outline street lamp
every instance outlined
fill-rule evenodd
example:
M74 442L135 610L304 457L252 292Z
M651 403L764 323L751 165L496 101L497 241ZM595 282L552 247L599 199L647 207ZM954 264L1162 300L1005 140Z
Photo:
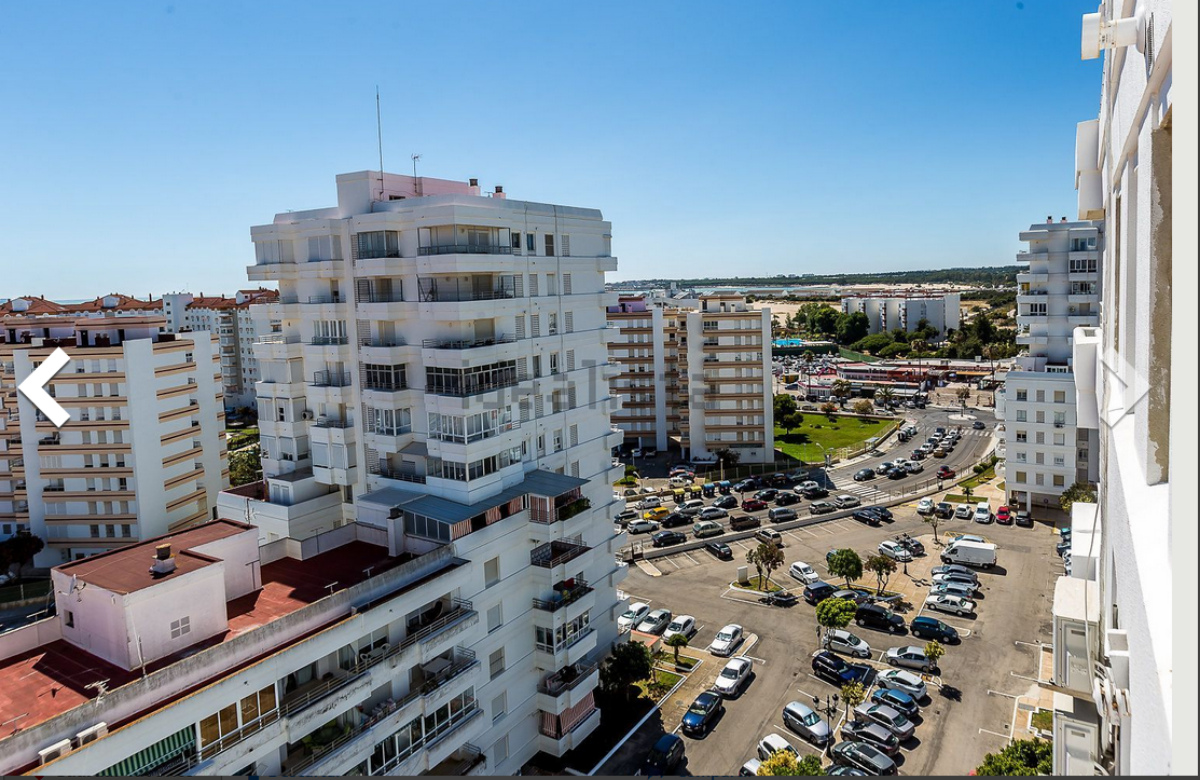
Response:
M832 730L835 726L834 717L838 712L838 707L839 697L837 693L825 697L824 707L819 696L813 696L812 699L815 711L824 714ZM825 749L828 750L828 744Z

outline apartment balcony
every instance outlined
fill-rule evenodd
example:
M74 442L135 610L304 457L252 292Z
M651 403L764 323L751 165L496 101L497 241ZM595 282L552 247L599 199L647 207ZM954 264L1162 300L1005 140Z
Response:
M501 245L493 243L483 244L471 244L459 242L451 243L436 244L428 246L421 246L418 251L420 256L434 256L458 254L467 255L513 255L513 248L509 245Z
M316 260L293 262L262 262L246 267L248 279L253 282L272 281L293 281L301 279L340 278L344 275L344 259Z
M413 273L416 269L416 259L411 257L391 256L387 257L359 257L354 264L355 275L359 277L399 277Z
M312 381L309 384L314 387L329 388L339 388L350 387L352 384L352 376L350 372L346 371L341 372L328 370L322 370L314 373Z
M557 670L572 665L581 663L597 648L597 632L591 626L568 635L562 640L554 644L535 642L534 664L538 669Z
M360 362L365 363L384 365L399 365L418 358L418 349L414 346L407 344L406 340L400 337L383 338L379 337L375 337L360 340Z
M426 771L421 775L436 776L473 776L486 774L487 762L486 756L480 748L468 742L459 747L448 757Z
M369 471L369 474L385 479L414 484L426 484L428 477L424 474L420 474L410 470L397 467L392 467L381 463L379 467L373 471Z
M541 750L553 756L560 757L580 746L598 728L600 721L600 710L592 703L591 708L586 715L567 730L557 733L543 725L539 733L538 745ZM553 719L557 724L561 719Z
M582 703L595 689L598 683L598 663L585 663L568 666L543 678L537 688L537 706L539 710L557 715Z
M419 310L417 303L406 300L397 294L396 296L377 296L379 300L361 301L358 305L358 316L364 320L404 320L418 316ZM395 300L384 300L387 298L395 298Z
M354 424L348 420L320 417L310 423L308 433L311 444L353 445L356 441L356 437Z
M313 462L312 467L313 476L318 482L325 485L335 485L345 487L354 485L357 481L358 469L357 465L352 464L345 467L333 466L327 463L321 464Z
M546 599L533 598L533 609L552 614L562 612L569 606L582 603L588 595L593 593L594 589L583 579L576 578L557 583L552 590L552 595Z
M322 361L344 362L349 359L349 339L345 336L314 336L303 345L302 353L304 358L318 363Z

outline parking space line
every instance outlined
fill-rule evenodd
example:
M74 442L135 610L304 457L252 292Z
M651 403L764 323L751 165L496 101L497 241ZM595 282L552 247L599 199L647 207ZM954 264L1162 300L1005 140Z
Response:
M677 570L681 568L678 563L673 560L673 556L667 556L661 559L673 564Z
M773 723L772 726L781 737L792 746L797 747L792 743L797 742L803 747L815 752L819 755L824 755L824 752L805 740L793 737L792 732L788 729Z
M685 552L681 553L690 560L693 564L700 565L700 562L693 558L689 553L685 551Z

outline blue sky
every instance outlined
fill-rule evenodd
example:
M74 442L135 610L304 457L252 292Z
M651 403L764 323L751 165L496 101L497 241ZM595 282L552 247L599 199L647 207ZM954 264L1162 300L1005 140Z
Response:
M374 90L382 91L385 167L407 173L412 152L422 153L421 174L503 184L510 197L601 208L612 223L620 278L887 270L1012 263L1018 230L1051 214L1072 216L1074 126L1097 113L1100 61L1079 61L1079 19L1096 1L673 3L404 2L349 4L176 2L170 3L8 2L0 24L0 227L0 298L24 293L74 299L116 290L141 295L181 289L210 293L246 286L244 266L254 260L247 230L281 211L333 205L336 173L377 167Z

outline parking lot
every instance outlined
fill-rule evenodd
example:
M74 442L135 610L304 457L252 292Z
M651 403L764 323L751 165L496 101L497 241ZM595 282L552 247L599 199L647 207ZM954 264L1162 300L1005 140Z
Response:
M1062 571L1054 552L1055 534L1041 521L1032 528L978 524L961 520L944 520L939 529L942 536L960 532L982 534L998 546L998 566L979 572L981 590L976 615L959 617L931 613L960 632L960 643L948 646L935 674L928 676L929 697L923 701L914 736L903 744L895 760L901 774L965 774L979 764L984 754L1005 746L1018 718L1018 698L1036 685L1042 642L1049 642L1053 578ZM752 647L738 651L753 660L755 673L741 695L726 702L726 709L707 738L687 738L681 775L731 775L755 754L759 739L776 732L803 753L821 753L783 726L782 707L795 700L812 707L814 696L823 702L839 689L811 674L811 657L819 646L814 608L802 601L789 608L762 605L755 594L731 588L753 542L733 541L734 561L721 561L702 550L676 552L653 560L653 567L633 568L624 585L630 600L694 616L700 629L690 645L705 648L724 624L737 623L754 639ZM825 577L825 553L832 548L852 547L863 555L874 552L879 542L905 532L925 542L928 554L908 564L908 575L898 570L887 587L907 594L911 607L902 614L906 623L923 611L931 567L939 563L929 528L915 512L916 500L894 508L895 522L874 528L847 518L784 531L785 564L775 578L799 595L804 586L787 578L789 564L804 560ZM599 770L599 774L632 774L662 731L674 731L692 698L714 680L725 660L708 657L684 692L663 703L662 718L653 718ZM890 668L879 659L890 647L926 643L902 633L896 636L852 626L848 628L872 646L870 665L879 671ZM875 583L871 574L857 584L865 588ZM840 728L843 710L833 716L833 725Z

